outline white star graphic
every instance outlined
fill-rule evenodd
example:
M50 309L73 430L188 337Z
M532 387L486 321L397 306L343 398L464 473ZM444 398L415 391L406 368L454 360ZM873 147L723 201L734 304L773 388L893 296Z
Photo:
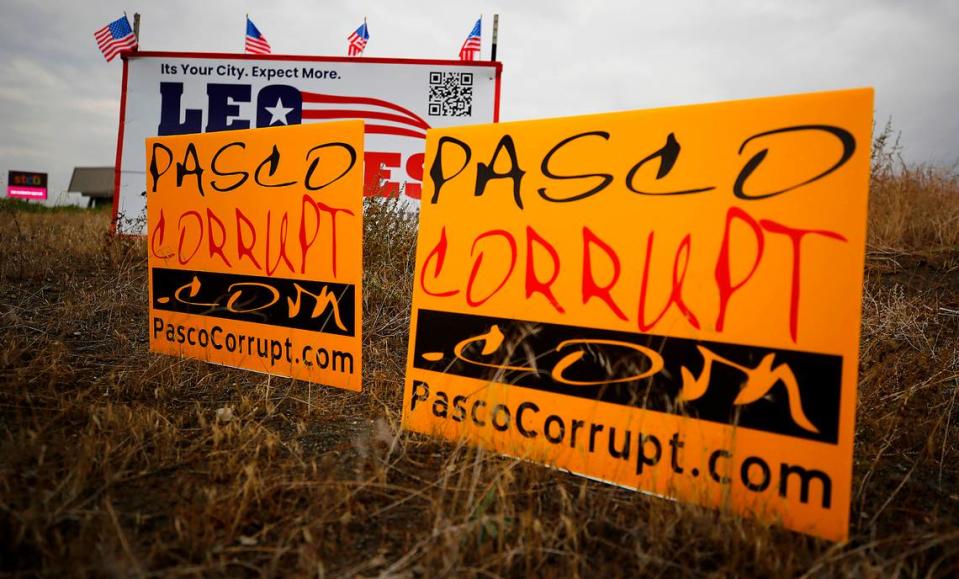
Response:
M275 122L279 122L283 125L287 125L287 115L294 109L291 107L284 107L281 98L278 98L277 104L273 107L265 107L265 110L271 114L271 119L268 126L273 126Z

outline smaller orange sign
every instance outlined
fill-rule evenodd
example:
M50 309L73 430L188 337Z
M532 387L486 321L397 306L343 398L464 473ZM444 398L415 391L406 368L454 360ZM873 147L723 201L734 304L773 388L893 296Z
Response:
M361 387L363 122L359 121L338 122L151 138L146 141L150 318L150 350L358 391Z

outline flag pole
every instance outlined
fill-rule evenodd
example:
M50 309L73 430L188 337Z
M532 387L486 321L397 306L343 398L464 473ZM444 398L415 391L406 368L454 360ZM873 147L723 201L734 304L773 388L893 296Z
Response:
M494 13L493 22L492 40L491 51L491 61L496 61L497 57L498 35L498 23L499 15Z
M134 13L133 31L138 43L139 43L140 19L140 13Z

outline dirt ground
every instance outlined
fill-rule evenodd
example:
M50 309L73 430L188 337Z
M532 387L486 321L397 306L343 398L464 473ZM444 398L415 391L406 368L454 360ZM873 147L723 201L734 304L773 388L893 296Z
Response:
M148 353L146 256L143 241L108 236L109 216L101 212L31 212L5 205L0 213L0 464L0 575L40 575L599 576L651 575L678 576L959 576L959 186L954 175L923 169L885 171L880 163L874 170L862 334L851 539L841 546L719 512L649 497L519 461L402 432L398 427L407 335L415 224L387 203L367 206L364 350L366 390L358 394Z

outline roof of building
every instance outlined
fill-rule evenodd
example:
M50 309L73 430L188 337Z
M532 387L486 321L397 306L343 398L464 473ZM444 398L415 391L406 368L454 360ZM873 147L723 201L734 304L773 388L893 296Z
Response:
M69 192L79 192L90 197L103 198L109 198L113 197L115 184L115 174L114 167L75 167L70 182L68 189Z

